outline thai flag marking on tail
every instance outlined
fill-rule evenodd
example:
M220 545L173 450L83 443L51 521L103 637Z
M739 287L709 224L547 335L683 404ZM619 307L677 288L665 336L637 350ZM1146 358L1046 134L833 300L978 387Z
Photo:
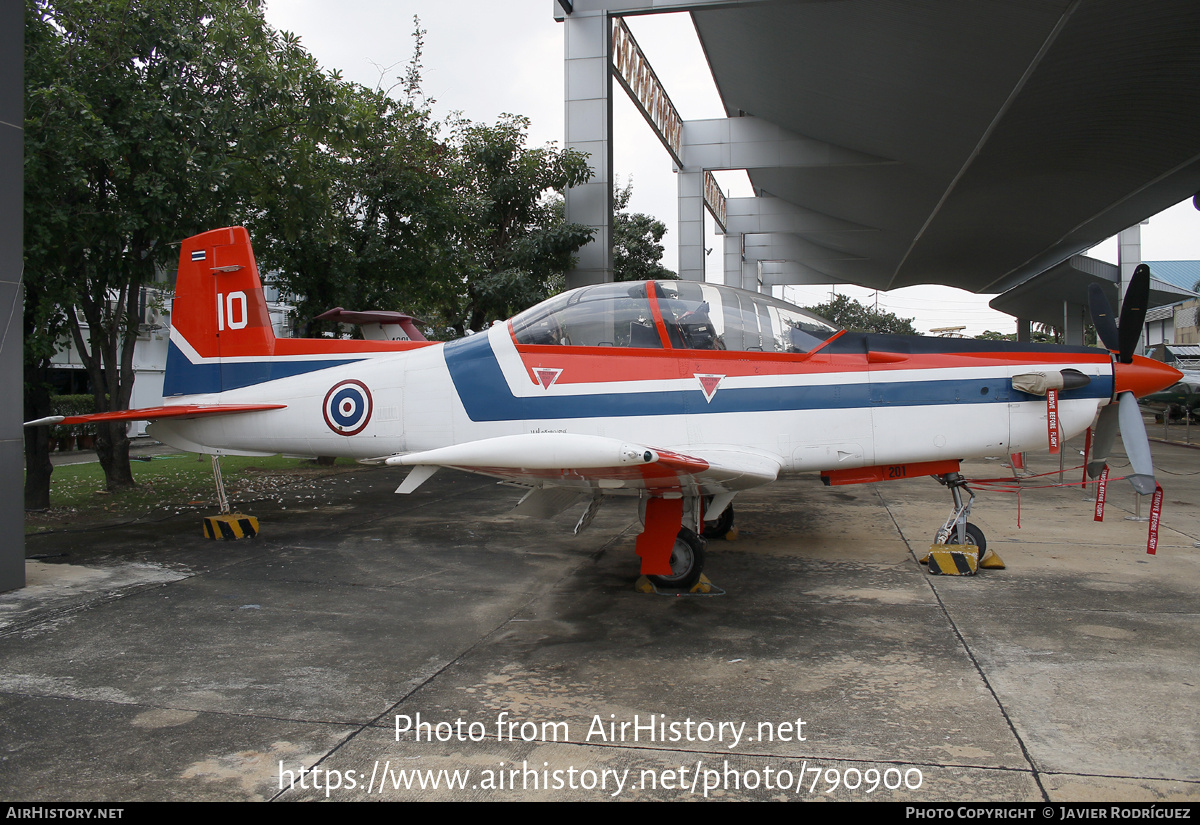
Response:
M206 250L193 250L191 253L191 261L202 261L206 259Z

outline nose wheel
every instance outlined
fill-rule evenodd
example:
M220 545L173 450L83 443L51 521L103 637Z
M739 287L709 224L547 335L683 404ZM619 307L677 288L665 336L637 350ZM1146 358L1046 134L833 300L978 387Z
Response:
M940 545L972 545L978 548L977 562L979 567L994 569L1004 569L1005 565L996 553L988 551L984 532L976 525L967 520L969 516L975 496L961 475L956 472L937 476L937 480L950 489L954 502L954 510L935 536L932 552ZM935 571L928 553L920 562L930 564L931 573Z

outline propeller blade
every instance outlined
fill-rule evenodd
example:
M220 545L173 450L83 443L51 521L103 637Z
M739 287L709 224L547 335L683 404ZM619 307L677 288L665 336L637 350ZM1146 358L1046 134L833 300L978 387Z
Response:
M1114 404L1109 404L1101 409L1097 423L1093 433L1092 450L1092 456L1087 465L1087 471L1090 478L1097 478L1102 471L1110 455L1118 429L1118 407Z
M1134 473L1128 477L1138 494L1149 495L1155 491L1156 485L1149 442L1137 399L1132 392L1124 392L1119 395L1119 420L1122 440Z
M1103 345L1111 351L1118 351L1120 347L1120 340L1114 314L1110 303L1101 286L1095 282L1088 286L1089 309L1092 322Z
M1144 263L1138 265L1131 279L1122 304L1119 326L1119 339L1120 343L1118 360L1122 363L1131 363L1134 352L1141 334L1146 313L1148 308L1150 285L1150 268Z

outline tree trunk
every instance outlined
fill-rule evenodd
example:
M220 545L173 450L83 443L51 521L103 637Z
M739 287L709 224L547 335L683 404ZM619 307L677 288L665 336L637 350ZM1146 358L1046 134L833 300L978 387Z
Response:
M97 412L126 409L132 386L121 387L121 376L127 359L132 373L132 359L119 358L118 351L123 348L116 338L115 323L107 327L103 325L100 301L90 298L80 306L88 323L89 348L86 344L75 312L68 313L70 331L81 360L88 372L92 387ZM127 435L128 422L102 422L97 424L96 451L101 466L105 474L107 490L114 491L135 486L129 461L129 439ZM126 302L126 293L122 293L118 298L120 305Z
M96 452L106 478L106 489L110 491L130 488L136 486L132 474L129 457L130 443L127 433L128 423L121 421L97 423Z

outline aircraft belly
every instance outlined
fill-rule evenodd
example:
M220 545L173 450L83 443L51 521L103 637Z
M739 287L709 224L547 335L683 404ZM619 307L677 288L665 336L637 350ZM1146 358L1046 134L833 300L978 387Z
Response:
M946 404L896 407L876 407L873 412L876 449L875 464L891 464L958 459L988 455L1003 455L1008 452L1009 428L1007 405L998 403Z

